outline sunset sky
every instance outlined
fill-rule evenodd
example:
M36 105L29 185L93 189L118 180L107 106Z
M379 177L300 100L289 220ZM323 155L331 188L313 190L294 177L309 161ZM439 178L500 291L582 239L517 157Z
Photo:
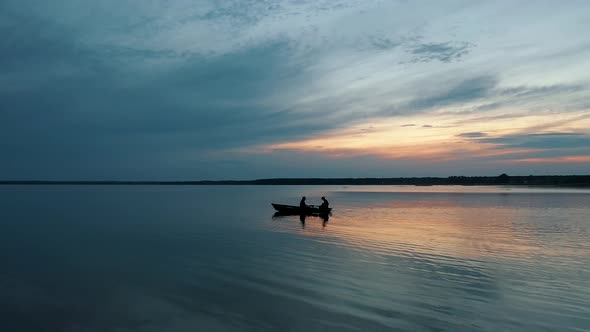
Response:
M0 8L0 180L165 180L244 179L278 177L377 177L469 175L590 174L590 1L375 1L369 0L243 1L146 1L2 0Z

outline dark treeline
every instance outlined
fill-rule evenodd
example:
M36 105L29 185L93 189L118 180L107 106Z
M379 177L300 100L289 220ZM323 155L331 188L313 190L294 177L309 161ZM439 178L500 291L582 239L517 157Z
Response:
M590 175L583 175L511 176L504 174L498 176L468 176L432 177L390 178L279 178L235 181L231 180L211 181L0 181L4 185L76 185L415 185L419 186L442 185L518 185L541 186L590 186Z

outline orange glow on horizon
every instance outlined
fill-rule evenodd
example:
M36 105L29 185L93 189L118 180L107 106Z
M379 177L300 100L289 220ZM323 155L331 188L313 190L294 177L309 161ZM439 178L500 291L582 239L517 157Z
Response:
M579 155L577 156L565 156L557 157L535 158L528 158L512 160L513 162L522 163L583 163L590 162L590 155Z
M474 114L454 113L445 109L426 114L377 119L367 123L350 125L346 128L333 130L307 139L266 145L253 149L259 153L270 153L274 151L289 150L303 152L320 153L329 158L338 158L362 156L374 156L378 158L402 160L433 160L440 161L461 160L507 156L512 158L505 160L523 163L577 163L590 161L589 156L575 156L548 158L532 158L532 154L542 151L542 148L525 148L503 145L494 139L511 136L556 132L588 132L590 127L587 111L562 114L548 114L536 115L526 114L518 110L506 110ZM513 111L512 115L508 115L506 111Z

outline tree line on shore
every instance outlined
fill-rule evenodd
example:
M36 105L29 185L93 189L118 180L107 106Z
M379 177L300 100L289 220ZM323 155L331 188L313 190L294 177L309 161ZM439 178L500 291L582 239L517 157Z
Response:
M0 184L8 185L12 184L37 185L65 184L70 185L412 185L421 186L444 185L517 185L540 186L571 186L590 187L590 175L548 175L510 176L506 174L496 176L460 176L438 177L409 177L387 178L279 178L248 180L193 181L0 181Z

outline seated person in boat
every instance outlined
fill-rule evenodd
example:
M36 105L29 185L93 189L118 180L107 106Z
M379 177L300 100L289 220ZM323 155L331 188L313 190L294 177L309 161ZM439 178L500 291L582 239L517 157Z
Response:
M321 209L328 209L329 207L329 203L325 197L321 197L321 200L324 202L318 207Z
M302 209L306 209L307 207L306 203L305 202L306 198L307 197L303 196L300 202L300 208Z

